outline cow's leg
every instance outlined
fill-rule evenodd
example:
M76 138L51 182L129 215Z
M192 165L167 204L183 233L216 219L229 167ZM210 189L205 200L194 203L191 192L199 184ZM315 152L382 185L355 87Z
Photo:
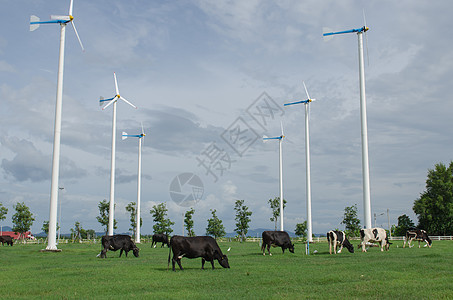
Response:
M105 247L101 252L101 253L100 257L103 258L107 257L106 256L107 249Z
M173 257L172 260L172 270L175 271L175 257Z
M118 257L121 257L123 252L123 249L121 247L120 252L120 256Z
M178 266L179 266L182 271L183 269L183 268L181 264L181 258L178 258L177 260Z
M337 254L337 250L336 252L337 246L337 239L336 234L333 240L334 254Z
M338 253L342 253L341 252L343 248L343 244L341 242L340 247L340 248L338 252Z
M214 259L211 260L212 269L215 269L214 264Z
M366 249L366 241L364 240L362 240L362 252L367 252Z
M420 239L418 242L419 244L419 249L420 247L420 241L421 243Z
M272 255L270 251L270 249L271 245L269 243L267 246L268 253L271 257Z
M330 240L329 242L329 252L330 256L332 253L332 244Z
M264 257L265 255L265 250L266 244L263 242L261 246L261 250L263 254Z
M203 258L202 259L202 269L204 269L204 265L206 260Z

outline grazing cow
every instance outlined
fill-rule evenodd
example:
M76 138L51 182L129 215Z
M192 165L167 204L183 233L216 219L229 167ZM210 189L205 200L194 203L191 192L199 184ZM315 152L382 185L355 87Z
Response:
M384 246L386 251L388 251L391 243L389 242L386 231L382 228L370 228L366 229L362 229L360 230L361 242L358 246L359 248L362 247L362 252L367 252L366 249L366 244L369 243L379 243L382 251L383 251Z
M175 271L175 263L177 262L181 270L183 270L181 263L182 257L186 257L191 259L201 257L202 259L202 269L204 269L205 260L211 262L212 268L214 270L214 260L216 259L223 268L230 268L227 256L223 254L215 239L209 236L183 237L185 236L173 236L170 240L170 246L168 260L168 267L169 267L171 251L173 252L172 265L172 270Z
M404 249L407 241L410 248L414 246L411 246L411 242L414 240L419 242L419 249L420 247L420 242L425 242L429 248L430 247L432 246L432 242L427 233L425 230L417 229L411 229L406 232L406 234L403 246Z
M282 248L283 254L285 251L285 249L289 249L290 253L294 253L294 244L292 244L289 236L287 232L283 231L264 231L262 234L262 244L261 249L263 253L264 256L265 254L265 249L267 245L267 249L268 253L271 257L270 248L270 246L277 247L277 246Z
M154 234L152 238L152 242L151 247L156 247L156 246L158 242L162 242L161 248L166 244L169 248L170 246L169 239L167 234Z
M341 247L338 252L339 254L343 248L343 246L347 248L350 253L354 253L354 248L353 246L346 237L345 233L342 231L332 230L327 233L327 240L329 244L329 253L332 254L332 248L333 246L334 254L338 253L336 252L337 245Z
M139 257L139 250L134 243L129 235L115 235L107 236L107 235L102 237L102 241L103 249L100 254L101 259L106 257L106 252L109 250L115 251L120 250L120 258L124 250L127 257L129 251L132 250L135 257Z
M5 242L6 244L7 242L7 245L13 246L13 240L11 236L7 235L2 235L4 236L0 236L0 242L1 242L3 246Z

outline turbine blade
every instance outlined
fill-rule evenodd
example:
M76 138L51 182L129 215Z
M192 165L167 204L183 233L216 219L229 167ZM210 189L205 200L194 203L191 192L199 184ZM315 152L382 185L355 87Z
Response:
M112 100L101 109L104 110L112 104L117 101L117 97L113 97L115 98Z
M365 10L363 8L363 15L364 23L365 29L367 27L366 24Z
M73 0L70 1L69 16L72 16L73 8Z
M114 75L115 87L116 95L119 95L119 91L117 81L116 74L114 71Z
M303 83L307 97L307 100L310 100L310 97L307 89L304 80Z
M85 52L85 50L82 43L77 31L75 26L74 21L70 22L72 23L73 28L78 40L83 52Z
M39 22L40 20L40 18L35 15L31 15L30 18L30 31L33 31L37 29L40 25L41 24L33 24L31 23Z
M143 126L143 122L141 122L141 131L142 129L141 133L143 137L145 136L144 127Z
M122 140L128 139L126 138L128 137L126 132L122 132Z
M136 109L138 108L133 104L121 96L118 98L122 100L125 102Z
M282 137L286 136L284 134L282 122L281 120L281 137Z

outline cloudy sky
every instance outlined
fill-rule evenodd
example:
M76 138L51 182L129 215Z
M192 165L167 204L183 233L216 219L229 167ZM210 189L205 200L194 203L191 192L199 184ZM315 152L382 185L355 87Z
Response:
M366 78L372 214L377 213L377 225L387 226L387 215L381 215L389 209L391 223L396 225L398 215L407 214L416 222L412 209L413 202L424 189L427 170L439 162L448 163L452 159L451 114L453 107L450 95L453 61L450 12L453 8L451 1L253 1L165 1L75 0L73 13L78 31L86 50L82 52L71 26L67 26L61 144L60 184L64 189L60 196L63 232L68 232L78 220L85 229L103 230L97 219L99 202L109 198L112 109L100 110L99 96L114 97L113 71L117 74L121 95L138 106L137 111L123 102L118 102L115 213L120 233L129 230L129 217L124 207L137 198L137 139L121 141L121 131L138 135L142 121L146 132L143 150L142 211L144 233L152 233L152 218L149 212L153 205L166 201L176 234L182 234L182 215L188 208L175 204L170 195L170 184L179 174L192 173L201 179L204 189L203 197L195 206L195 232L204 235L211 209L216 209L228 232L234 231L234 201L242 198L253 213L251 228L273 228L268 199L278 196L278 142L261 143L261 135L280 136L280 121L284 127L286 138L283 145L284 197L288 202L285 212L285 229L293 231L296 224L306 220L304 126L304 106L283 107L284 102L305 99L302 81L306 83L312 98L310 128L311 148L313 233L321 233L340 227L345 206L358 205L359 217L363 220L357 41L356 33L338 36L327 42L322 39L322 27L345 30L363 26L363 9L368 24ZM10 225L16 202L25 202L36 218L31 231L38 233L49 215L51 164L60 30L58 25L45 25L29 33L29 17L33 14L46 21L51 14L67 15L70 1L21 0L17 1L0 0L3 13L0 22L0 201L10 211L2 225ZM182 192L192 191L186 184Z

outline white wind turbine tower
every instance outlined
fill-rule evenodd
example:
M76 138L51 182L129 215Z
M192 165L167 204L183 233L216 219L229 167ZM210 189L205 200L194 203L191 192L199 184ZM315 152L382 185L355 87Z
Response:
M366 105L365 84L363 42L363 33L366 33L370 29L366 26L366 22L364 19L364 26L360 28L336 32L332 32L325 27L323 35L325 39L329 39L334 35L348 33L357 33L358 39L359 72L360 90L360 104L361 126L362 154L362 164L363 186L364 221L365 228L371 228L371 212L370 189L369 167L368 148L367 124Z
M58 187L59 175L61 127L62 104L63 88L64 50L65 52L65 31L67 23L71 23L78 40L84 52L84 49L74 23L72 14L73 8L73 0L71 0L68 15L59 16L51 15L51 21L40 21L40 18L34 15L30 16L30 31L34 31L42 24L49 24L53 23L60 24L60 40L59 61L57 83L56 105L55 114L54 136L51 185L50 209L49 218L49 223L48 244L45 250L50 251L62 251L57 249L56 242L57 212L59 185Z
M280 196L280 230L284 232L284 228L283 201L283 181L282 160L282 142L284 137L282 122L281 124L281 136L275 137L271 137L263 136L263 141L265 142L269 140L279 140L279 176Z
M312 235L312 225L311 202L311 185L310 162L310 156L309 121L309 106L310 102L315 101L315 99L311 99L308 93L305 83L303 83L307 97L307 100L298 101L284 104L284 106L288 106L296 104L305 104L305 143L306 165L306 182L307 216L307 226L308 242L313 242Z
M105 103L106 105L102 108L103 110L113 104L113 110L112 133L111 160L111 167L110 190L109 213L108 235L113 235L114 219L114 209L115 205L114 200L115 176L115 166L116 144L116 108L118 99L122 100L126 103L135 108L138 108L127 100L121 96L120 97L116 75L114 72L115 89L116 93L114 97L107 99L100 97L100 104L102 107Z
M144 130L143 127L143 123L141 126L142 131L141 134L135 135L130 135L125 132L122 133L122 140L124 140L128 138L129 137L137 137L138 139L139 144L138 151L138 170L137 189L137 193L136 214L136 226L135 241L136 243L140 243L140 218L141 218L140 214L141 188L141 156L142 144L142 140L145 136Z

